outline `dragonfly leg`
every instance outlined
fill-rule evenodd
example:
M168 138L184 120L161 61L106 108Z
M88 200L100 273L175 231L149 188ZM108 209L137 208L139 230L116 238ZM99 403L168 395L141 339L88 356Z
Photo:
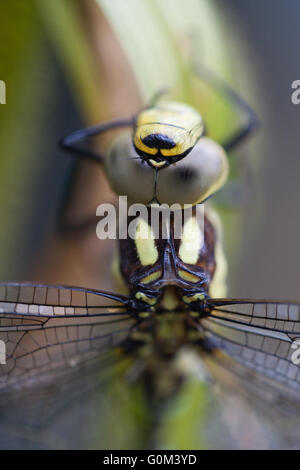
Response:
M156 91L153 96L152 96L148 105L147 108L150 108L156 105L157 103L161 98L163 96L169 92L169 87L163 87Z
M245 116L243 124L230 136L220 143L227 152L233 150L249 136L258 129L259 125L258 117L254 111L243 98L239 95L226 83L212 72L201 65L197 64L196 67L197 73L214 88L222 93L223 96L227 97L234 107L240 111Z
M104 155L98 152L94 151L91 147L89 140L91 137L102 134L102 133L116 128L121 127L129 126L133 124L133 118L126 118L128 119L110 121L103 123L87 128L81 129L70 134L66 136L60 140L59 145L64 151L69 152L77 156L88 158L98 162L103 163Z

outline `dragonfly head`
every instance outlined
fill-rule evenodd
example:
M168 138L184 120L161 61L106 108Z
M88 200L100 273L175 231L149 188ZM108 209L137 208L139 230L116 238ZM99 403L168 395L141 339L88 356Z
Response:
M199 138L204 135L204 126L201 115L194 109L186 104L175 102L161 102L156 105L148 107L140 112L136 118L133 137L133 145L138 155L151 167L158 170L166 167L182 159L193 149Z

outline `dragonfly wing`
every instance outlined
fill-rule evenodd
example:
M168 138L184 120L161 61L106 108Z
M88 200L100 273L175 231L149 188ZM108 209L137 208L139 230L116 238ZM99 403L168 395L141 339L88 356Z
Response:
M273 449L298 447L300 438L299 427L299 402L291 397L275 383L271 383L262 376L255 374L247 367L231 357L221 349L216 349L211 353L203 355L202 359L211 378L213 386L210 395L215 398L218 420L218 430L221 424L225 425L226 438L229 442L225 448L256 449Z
M210 315L200 321L204 328L208 339L216 349L226 354L226 356L220 356L224 364L224 357L228 357L226 367L234 370L237 377L242 377L247 384L248 390L252 386L258 390L264 390L264 399L276 402L282 400L287 403L287 398L300 404L300 370L297 358L297 347L300 351L297 339L300 335L300 304L268 301L231 300L227 299L221 300L210 300Z
M202 358L213 380L223 418L227 423L228 428L241 448L292 448L299 445L300 389L299 368L298 363L293 363L293 355L300 348L295 339L299 337L300 325L299 304L295 303L267 301L212 299L210 303L210 315L200 320L199 328L204 332L204 349ZM294 344L298 349L292 349Z
M67 375L74 375L100 363L107 355L112 353L130 334L137 322L132 313L126 310L124 306L128 298L104 292L81 288L72 288L61 286L50 286L19 283L0 284L0 346L2 350L0 369L0 392L7 393L13 390L18 391L38 386L43 386L61 379L66 380Z
M9 283L0 283L0 313L9 314L11 311L17 319L17 317L27 319L31 317L37 320L43 321L43 317L53 316L57 317L87 314L103 313L104 314L111 311L110 309L116 309L113 311L122 311L129 300L127 296L119 295L108 292L79 287L59 286L53 286L41 284L11 282Z

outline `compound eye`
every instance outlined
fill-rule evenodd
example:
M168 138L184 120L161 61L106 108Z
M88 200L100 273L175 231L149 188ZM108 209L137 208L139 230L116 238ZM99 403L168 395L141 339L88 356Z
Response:
M170 165L167 169L160 172L157 188L157 197L160 202L170 204L179 203L179 205L200 203L220 188L226 181L228 174L228 162L227 157L222 147L213 141L207 138L202 138L185 158L173 165Z
M187 156L181 160L159 171L156 197L160 203L169 205L178 204L190 204L194 205L203 201L217 190L225 183L228 173L228 164L227 157L222 147L210 139L203 136ZM155 173L152 168L140 159L133 146L131 133L127 132L121 135L114 143L105 161L105 168L108 180L116 194L127 195L129 202L146 204L154 198L154 185Z
M119 136L113 144L105 161L105 170L109 181L114 191L120 195L126 195L130 202L147 204L154 196L154 171L145 163L141 159L134 148L132 141L132 137L130 132L126 132Z

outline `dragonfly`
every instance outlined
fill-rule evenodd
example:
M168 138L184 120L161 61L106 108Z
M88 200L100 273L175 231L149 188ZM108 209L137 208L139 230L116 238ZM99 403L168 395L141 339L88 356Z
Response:
M189 162L204 159L201 167L196 166L196 173L202 171L203 186L189 193L190 180L183 178L182 191L169 180L165 185L166 197L162 197L156 182L154 193L146 196L146 213L141 217L127 216L125 224L129 236L118 240L118 259L115 265L115 277L119 286L119 293L80 287L18 282L5 282L0 284L0 343L1 347L0 380L0 398L5 404L13 397L19 397L37 390L50 394L53 384L71 383L74 377L83 383L88 375L104 376L111 366L128 361L131 376L142 385L148 401L154 408L171 400L191 377L198 377L201 368L201 380L218 382L231 391L238 389L251 400L267 409L271 404L292 414L299 406L300 373L298 361L298 338L300 334L300 302L233 298L224 297L224 261L217 221L213 212L208 209L199 218L197 208L225 182L228 171L227 158L220 146L212 142L215 151L208 151L207 140L203 151L203 130L186 143L188 151L181 152L175 141L178 160L161 166L151 162L145 166L142 161L153 157L141 155L146 149L140 145L141 127L150 125L146 147L159 149L158 141L166 143L166 129L153 128L147 112L166 115L157 107L143 111L137 118L133 137L126 137L127 147L118 146L111 155L121 154L131 176L131 168L128 162L134 161L156 174L163 171L167 178L180 168L189 169ZM79 140L118 124L100 126L90 131L79 131L63 141L65 147L79 155L86 155L106 165L104 157L77 146ZM189 202L191 209L186 217L183 207L175 212L181 216L178 236L178 220L173 210L166 220L161 217L158 199L162 202L175 200L181 203ZM131 199L144 199L142 188L133 194L133 181L127 181L127 173L123 177ZM243 139L253 125L248 125L224 147L228 150ZM111 158L111 166L117 174L121 167ZM159 213L157 225L153 225L152 213ZM192 111L185 107L182 119ZM134 221L134 237L128 231ZM214 158L219 164L209 165Z

